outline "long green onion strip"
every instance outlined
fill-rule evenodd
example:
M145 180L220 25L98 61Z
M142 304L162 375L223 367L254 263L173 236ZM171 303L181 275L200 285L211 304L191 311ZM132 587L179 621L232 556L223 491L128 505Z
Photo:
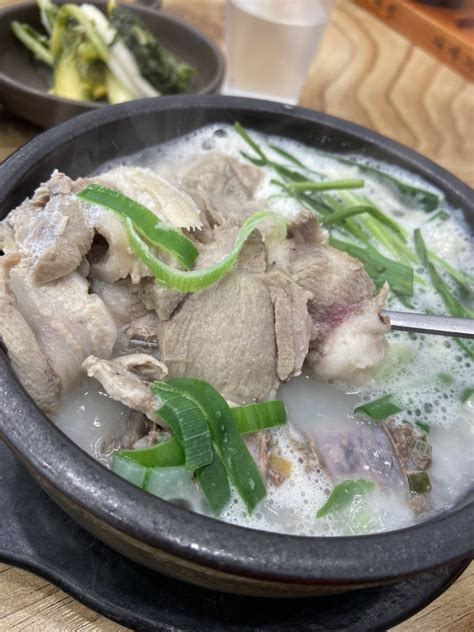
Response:
M364 187L364 181L359 179L346 179L344 180L334 180L312 181L302 181L288 184L287 188L294 192L315 192L333 190L355 189Z
M321 518L329 514L343 509L352 504L357 497L361 497L374 489L375 485L373 482L362 479L351 479L342 482L336 485L325 503L316 514L316 518Z
M456 269L444 259L432 251L427 250L428 254L430 260L444 269L460 286L468 295L473 294L474 290L474 276Z
M417 254L423 266L427 271L434 288L442 299L450 315L455 317L466 318L474 318L474 313L457 300L446 283L430 260L420 229L416 229L414 233L415 246ZM457 345L470 359L474 359L474 347L471 341L454 338L454 341Z
M231 408L230 411L240 433L244 434L256 432L273 427L284 425L287 420L286 410L282 401L278 400L273 401L258 403Z
M174 387L170 382L154 382L151 388L153 393L163 404L156 412L167 422L184 451L186 469L193 471L212 462L213 458L213 453L211 441L211 434L207 423L198 404L181 389Z
M161 261L153 255L145 242L141 239L130 220L126 218L124 222L130 244L135 254L151 271L159 283L171 289L183 292L193 292L207 288L225 276L233 267L245 242L255 229L264 221L272 220L274 224L278 223L286 225L286 220L281 215L265 211L259 211L249 216L238 232L234 246L227 256L213 266L204 270L192 271L186 271L178 270Z
M374 249L370 247L361 247L349 242L344 241L331 237L329 243L334 247L345 252L358 259L363 263L367 273L375 283L377 290L381 288L384 282L387 281L394 292L398 295L404 297L409 297L413 295L413 270L409 267L387 258L380 254Z
M359 406L354 409L354 414L358 414L362 413L368 416L375 421L379 421L385 419L402 411L404 409L393 401L391 393L384 396Z
M375 207L369 204L362 204L339 209L322 219L321 223L326 226L337 224L345 221L346 219L355 215L366 213L372 216L388 228L397 234L399 228L397 223L392 221L389 217L382 213Z
M181 378L175 378L167 383L185 393L199 407L206 418L211 432L214 446L222 461L227 474L249 511L253 510L257 504L266 494L266 490L257 467L242 439L226 401L219 393L208 384L200 380Z
M431 212L435 210L439 207L440 201L439 196L428 190L413 186L393 176L374 167L369 166L352 159L330 156L332 158L343 164L349 165L355 167L362 173L366 173L372 176L381 183L386 185L397 193L402 202L415 204L422 207L425 212Z
M275 145L269 143L269 147L276 153L290 162L303 169L309 173L312 173L321 177L324 175L322 173L311 170L304 165L300 160L290 153Z
M135 230L150 243L174 256L185 268L190 269L198 255L198 251L192 241L179 230L164 223L151 211L139 203L118 191L96 184L91 184L78 194L79 199L105 207L119 215L122 219L129 218L132 222Z
M459 302L452 293L449 287L439 274L434 265L430 262L429 257L424 240L419 228L414 231L414 237L416 252L423 267L427 270L433 285L445 304L451 316L466 318L474 318L474 313Z

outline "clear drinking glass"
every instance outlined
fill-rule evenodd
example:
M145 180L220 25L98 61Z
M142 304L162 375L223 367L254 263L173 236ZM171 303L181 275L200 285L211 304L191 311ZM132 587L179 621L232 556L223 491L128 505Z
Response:
M296 104L308 70L336 0L227 0L225 20L225 43L228 67L224 93L228 94L264 98Z

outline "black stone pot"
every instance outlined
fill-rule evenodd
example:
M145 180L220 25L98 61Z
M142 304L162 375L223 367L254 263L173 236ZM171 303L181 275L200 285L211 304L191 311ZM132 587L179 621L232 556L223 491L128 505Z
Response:
M76 446L39 411L16 380L2 351L0 355L0 433L13 451L52 498L90 532L119 552L151 568L180 579L218 590L245 594L289 597L320 594L397 581L472 555L473 544L474 502L467 498L454 509L427 522L400 531L368 536L333 538L285 536L237 527L177 507L139 490L106 469ZM235 98L190 96L149 99L89 112L44 133L12 155L0 169L0 216L4 216L57 167L74 177L86 174L108 160L180 136L209 123L240 121L243 125L270 133L278 133L326 150L358 152L410 170L441 189L451 204L464 210L470 221L474 220L474 208L469 188L431 162L398 144L360 127L313 111L261 101Z

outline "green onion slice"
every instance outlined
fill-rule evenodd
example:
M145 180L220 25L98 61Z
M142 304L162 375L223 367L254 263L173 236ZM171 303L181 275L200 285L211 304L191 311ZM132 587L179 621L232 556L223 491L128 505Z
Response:
M196 475L205 498L211 509L215 514L219 514L228 503L230 499L230 486L225 468L219 455L215 449L213 449L213 461L208 465L197 470Z
M257 467L240 435L239 431L226 401L215 389L205 382L200 380L181 378L168 380L167 384L186 394L196 405L200 407L207 420L216 451L221 458L227 474L249 511L253 510L257 504L266 494L266 490Z
M152 393L160 399L164 404L157 412L169 425L184 451L186 469L193 471L212 462L213 455L210 430L200 408L193 399L185 392L167 382L154 382L151 387Z
M125 226L131 246L136 255L150 270L154 275L157 281L169 288L183 292L193 292L207 288L222 278L232 269L245 242L259 224L266 220L271 219L276 223L286 223L286 219L275 213L264 211L258 211L250 216L244 223L238 232L234 246L227 256L213 266L204 270L190 271L177 270L156 258L138 234L129 218L125 218Z
M283 402L280 400L267 401L269 402L256 403L244 406L232 407L230 411L235 422L241 434L256 432L277 426L284 425L287 420L286 411Z
M425 471L416 471L407 473L407 479L408 485L410 492L420 495L426 494L431 491L431 482L428 473Z
M313 181L293 182L288 184L287 187L292 193L311 192L347 189L356 189L364 187L364 180L356 179L345 179L343 180L335 180Z
M385 419L402 411L402 407L392 401L392 395L388 394L380 398L364 404L354 409L354 414L363 413L369 416L372 420L377 421Z
M128 458L146 467L167 467L183 465L185 462L184 452L176 438L173 437L169 439L151 447L142 449L132 450L122 450L114 454L113 459L118 455Z
M165 500L184 499L193 495L192 472L181 466L175 467L157 467L148 469L146 480L143 486L143 489Z
M471 388L467 388L462 392L461 396L461 400L463 404L464 404L470 400L474 397L474 387L469 387Z
M79 199L105 207L115 212L122 218L129 218L133 223L135 230L141 234L148 242L172 255L187 269L191 268L198 255L198 251L192 241L179 230L163 223L152 211L118 191L96 184L91 184L78 194Z
M427 434L429 433L431 428L429 424L425 422L421 421L416 421L415 423L423 432Z
M145 482L148 468L135 460L119 453L115 453L112 459L111 470L131 483L142 488Z
M350 505L354 500L356 498L366 494L374 489L375 485L374 483L363 479L356 479L354 480L346 480L336 485L332 491L325 504L320 508L316 514L316 518L321 518L332 512L339 511Z

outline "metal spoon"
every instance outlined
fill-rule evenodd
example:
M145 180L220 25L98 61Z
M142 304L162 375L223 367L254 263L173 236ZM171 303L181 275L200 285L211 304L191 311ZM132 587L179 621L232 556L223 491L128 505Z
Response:
M397 312L382 310L381 315L390 317L391 329L405 331L409 331L439 335L452 336L466 338L474 338L474 319L459 318L404 312Z

